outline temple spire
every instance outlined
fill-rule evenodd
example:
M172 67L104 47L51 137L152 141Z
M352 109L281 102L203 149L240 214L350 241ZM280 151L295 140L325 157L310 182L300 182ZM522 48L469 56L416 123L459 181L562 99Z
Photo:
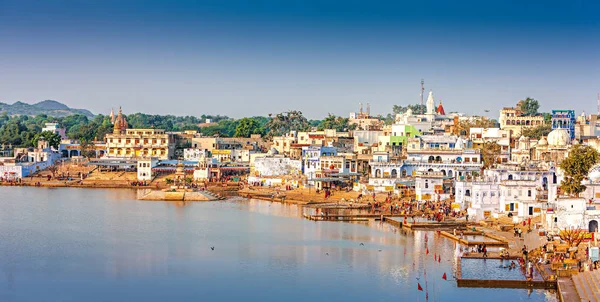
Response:
M435 106L433 94L432 90L430 90L428 98L426 104L426 113L429 114L435 114Z

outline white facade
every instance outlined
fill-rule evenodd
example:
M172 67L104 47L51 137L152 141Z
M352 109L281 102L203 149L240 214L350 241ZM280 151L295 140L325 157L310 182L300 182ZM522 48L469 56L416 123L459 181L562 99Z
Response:
M152 168L156 167L158 163L158 159L156 158L142 158L144 159L139 159L137 163L137 179L140 181L151 181L153 176L152 173Z
M183 153L184 161L198 161L206 156L206 154L205 150L196 148L186 148Z
M254 165L252 170L254 176L270 176L293 175L299 175L302 170L302 160L293 160L286 157L280 156L274 156L272 157L268 157L256 158L254 161Z
M451 192L445 191L443 186L443 182L445 177L441 172L419 172L415 178L415 189L416 199L419 201L441 201L451 198Z
M457 181L455 185L455 193L456 203L459 203L462 209L467 209L468 215L476 220L484 219L485 216L500 212L500 200L501 192L498 183L481 181L470 182L464 181Z
M66 132L65 128L60 128L58 123L45 123L45 127L42 128L42 132L48 131L56 134L60 135L61 139L66 139Z

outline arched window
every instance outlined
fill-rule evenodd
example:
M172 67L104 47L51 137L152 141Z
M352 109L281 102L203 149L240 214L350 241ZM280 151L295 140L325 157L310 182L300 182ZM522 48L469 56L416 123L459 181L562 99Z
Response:
M513 180L513 175L509 174L508 176L508 180Z

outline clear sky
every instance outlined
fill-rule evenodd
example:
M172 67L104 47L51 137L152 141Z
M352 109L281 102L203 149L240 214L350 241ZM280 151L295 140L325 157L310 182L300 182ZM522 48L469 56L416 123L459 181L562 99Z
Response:
M345 116L351 111L358 111L358 103L371 103L372 112L386 114L394 104L403 105L419 102L420 82L424 77L426 90L432 89L437 100L442 98L446 110L481 115L487 108L492 116L497 116L498 110L528 96L538 99L544 111L556 109L596 112L596 99L600 89L600 1L563 0L559 1L464 0L458 1L413 0L409 1L251 0L171 1L84 0L62 1L0 0L0 102L22 101L31 103L46 99L58 100L72 107L89 109L95 113L108 113L112 107L123 106L125 113L139 112L184 115L221 114L237 117L268 114L293 109L302 110L308 118L319 118L330 112Z

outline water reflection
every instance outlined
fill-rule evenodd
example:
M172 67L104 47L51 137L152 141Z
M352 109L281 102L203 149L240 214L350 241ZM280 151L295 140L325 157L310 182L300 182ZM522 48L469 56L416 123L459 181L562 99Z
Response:
M0 211L0 266L4 272L0 278L0 301L74 300L99 301L128 299L149 301L180 300L211 300L226 301L252 298L263 301L345 300L352 301L403 299L410 301L425 300L425 293L416 290L418 284L424 286L432 300L459 301L465 297L490 296L489 301L527 299L527 290L459 289L450 278L454 273L459 246L434 232L417 232L398 230L384 223L372 220L361 223L318 222L301 219L302 209L295 205L256 200L234 199L222 202L199 202L187 203L143 201L135 200L135 192L128 190L45 189L35 188L0 187ZM544 299L544 291L533 291L532 297ZM449 281L441 280L442 273L447 273Z

